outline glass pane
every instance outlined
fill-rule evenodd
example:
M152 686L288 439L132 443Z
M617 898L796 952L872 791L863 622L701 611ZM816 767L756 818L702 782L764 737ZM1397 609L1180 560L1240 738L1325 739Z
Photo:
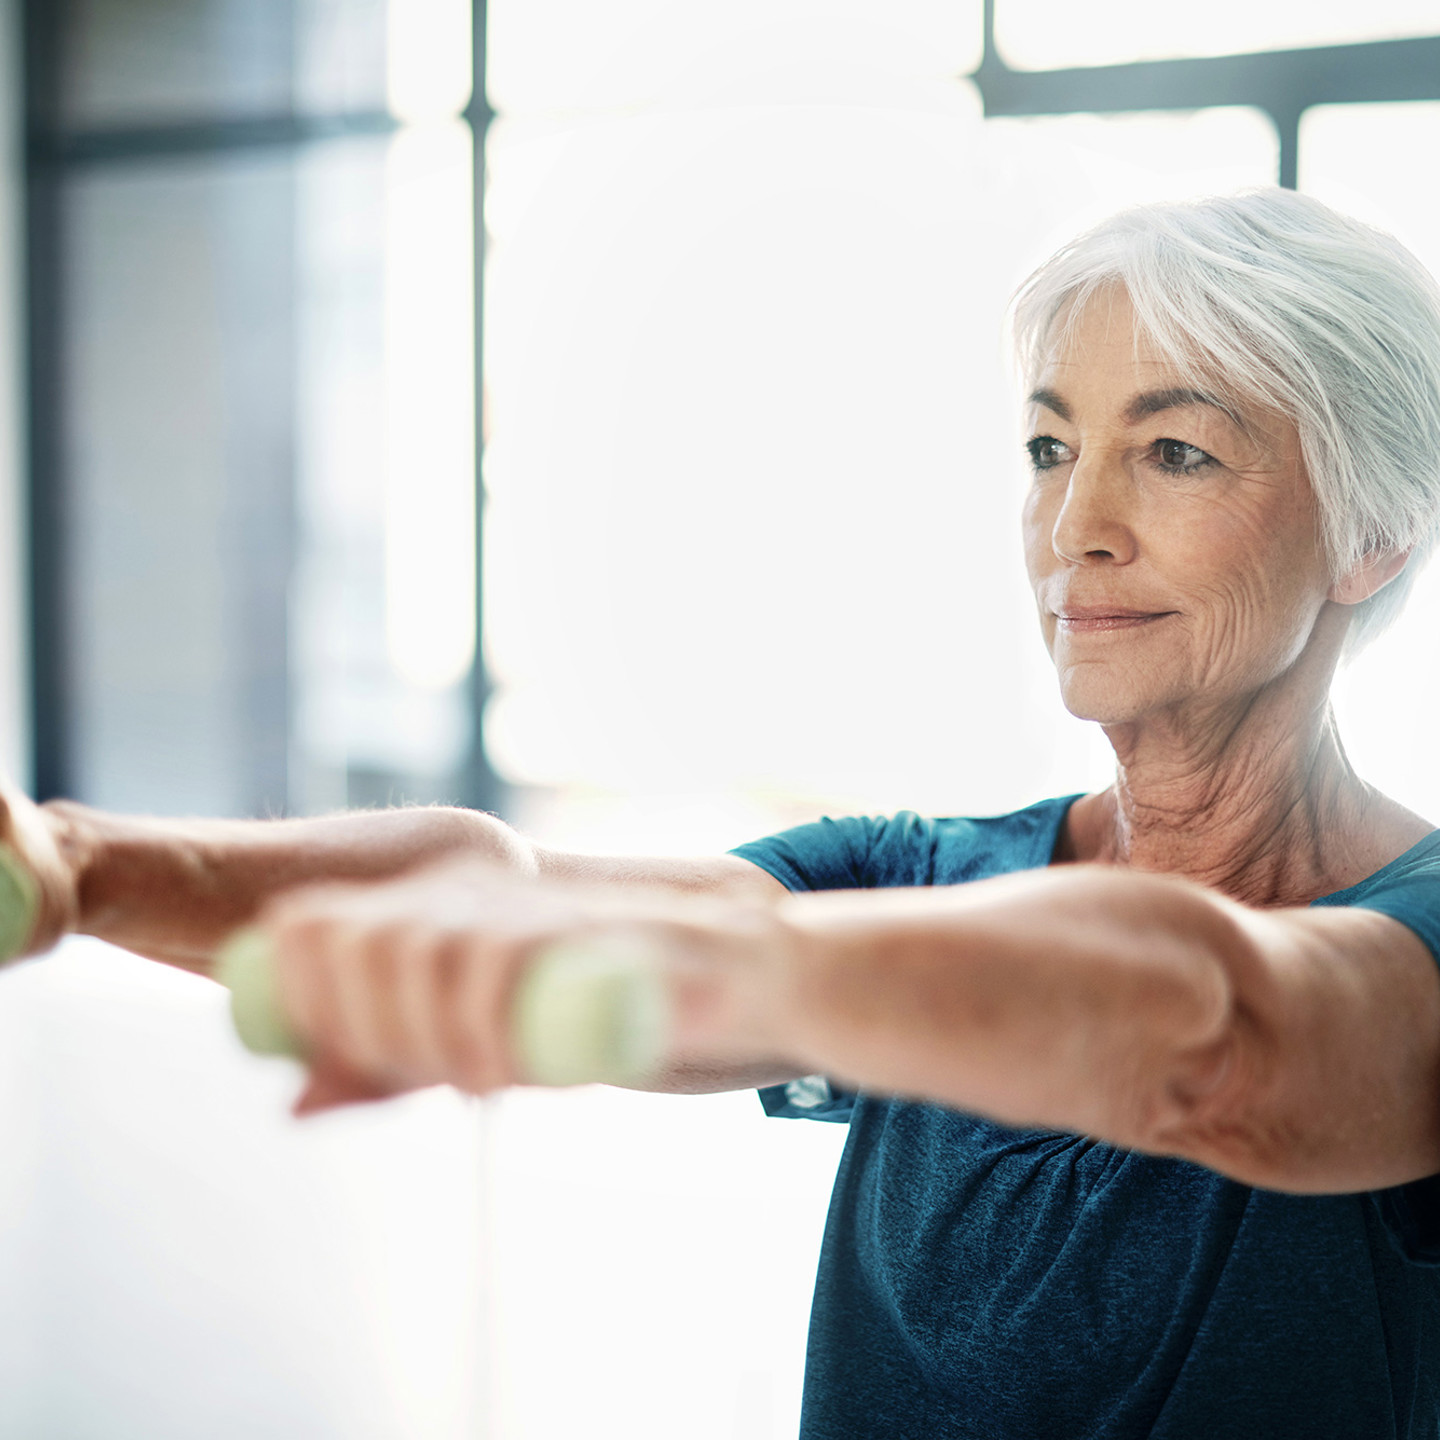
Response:
M1269 181L1276 156L1272 128L1254 112L980 124L972 116L792 108L643 118L534 141L497 131L493 160L489 373L495 421L489 459L488 637L502 689L489 719L494 758L520 783L648 790L733 790L935 810L1002 808L1039 784L1034 756L1052 753L1050 700L1038 712L1017 690L982 708L967 703L977 675L1012 674L1019 653L1039 694L1051 691L1012 551L1021 476L999 339L1006 298L1027 267L1089 218L1135 200ZM902 747L870 743L893 732L895 694L907 694ZM990 756L981 772L952 765L961 713L965 753ZM954 617L983 614L984 626L956 625Z
M488 89L491 103L507 114L599 108L651 103L704 104L739 90L764 90L787 102L814 96L863 103L895 78L946 77L967 73L978 64L981 46L980 0L816 0L733 0L729 4L677 5L668 0L619 0L601 5L589 0L493 0L489 7Z
M274 115L391 111L405 120L458 114L470 98L470 0L69 0L62 85L64 124L73 129L232 119Z
M146 165L79 175L68 188L66 408L72 751L77 795L110 808L166 813L262 813L285 808L288 690L285 610L292 508L294 171L287 158L269 155L171 166Z
M1016 403L999 334L1009 293L1028 270L1090 219L1137 200L1271 181L1276 163L1274 129L1254 112L982 124L969 86L948 85L902 107L735 105L546 127L502 121L493 133L486 218L493 237L487 287L487 641L499 692L487 720L492 756L520 790L517 817L551 842L609 851L704 853L824 812L995 812L1108 777L1104 740L1062 712L1023 574L1017 520L1025 482ZM496 1221L507 1241L494 1273L507 1440L584 1433L589 1413L624 1412L630 1436L776 1440L795 1435L808 1294L835 1154L823 1125L772 1142L746 1095L695 1101L600 1092L582 1097L521 1094L502 1100ZM621 1270L612 1257L656 1253L676 1213L702 1217L706 1258L677 1238L665 1261ZM523 1260L547 1248L576 1283L558 1319ZM669 1320L699 1293L711 1296L703 1338ZM730 1198L747 1185L767 1198L760 1212ZM556 1346L567 1355L568 1385L553 1384ZM645 1354L650 1378L636 1393L634 1355Z
M293 0L92 0L69 0L62 91L65 121L73 128L283 112L291 108L296 70L296 39Z
M1440 704L1440 671L1430 662L1440 627L1440 568L1431 560L1397 623L1339 677L1335 697L1347 748L1361 775L1432 820L1440 821L1440 757L1436 753L1432 718ZM1416 183L1415 156L1432 154L1440 143L1440 103L1318 107L1303 116L1299 154L1301 187L1340 209L1396 234L1433 272L1440 275L1440 197L1430 185Z
M408 121L459 115L468 104L472 91L472 0L388 0L386 56L388 107L398 117Z
M453 121L382 138L309 147L296 158L273 153L81 173L71 191L68 356L75 785L79 796L113 809L171 813L260 814L450 794L471 735L465 679L474 653L473 305L471 298L471 151L468 127Z
M1024 179L1045 202L1037 219L1057 245L1089 223L1125 205L1183 198L1275 183L1279 160L1278 140L1272 122L1262 112L1244 107L1217 107L1195 112L1138 112L1115 115L1077 115L987 121L988 130L1024 148ZM1093 195L1078 214L1065 207L1062 188L1052 201L1051 187L1064 184L1060 170L1077 165ZM1056 165L1046 168L1041 156L1047 143L1056 147Z
M1072 0L996 0L996 45L1010 64L1031 70L1122 63L1139 60L1242 53L1440 34L1440 20L1433 0L1378 0L1360 6L1349 0L1311 0L1303 5L1257 4L1252 0L1211 0L1200 16L1193 6L1156 4L1151 0L1109 0L1077 6Z
M456 122L401 132L394 140L312 150L302 156L298 310L300 435L298 512L301 526L292 609L295 699L292 792L297 808L313 811L344 805L447 798L470 744L471 722L465 681L475 649L473 362L472 155L468 126Z
M1299 151L1299 180L1301 188L1353 215L1392 232L1419 256L1431 270L1440 273L1440 195L1432 185L1415 183L1414 158L1440 141L1440 102L1313 107L1302 116Z

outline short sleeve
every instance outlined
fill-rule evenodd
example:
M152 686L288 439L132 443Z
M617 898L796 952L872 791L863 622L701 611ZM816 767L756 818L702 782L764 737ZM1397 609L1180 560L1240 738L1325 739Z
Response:
M867 817L826 818L739 846L732 853L764 869L793 892L861 888L861 878L877 822Z
M743 846L731 852L767 871L793 892L864 888L874 882L871 859L878 840L889 822L868 817L848 817L840 819L825 818ZM854 1107L856 1095L833 1086L825 1077L816 1075L759 1090L759 1098L767 1117L848 1123Z
M1381 1220L1400 1252L1411 1262L1428 1267L1440 1267L1440 1174L1391 1189L1374 1195ZM1426 944L1435 960L1440 964L1440 876L1433 873L1427 876L1411 876L1408 883L1397 882L1356 900L1356 906L1381 912L1408 926Z
M929 885L974 877L968 874L944 875L936 873L943 840L949 842L946 848L968 856L976 850L970 822L955 820L935 821L905 810L889 817L824 818L741 846L730 852L766 870L792 891L807 891Z
M1352 906L1386 914L1414 931L1440 965L1440 832L1433 832L1404 855L1358 885L1314 902L1320 906ZM1401 1254L1415 1264L1440 1268L1440 1174L1407 1184L1372 1193L1370 1198L1386 1231Z
M1436 874L1418 883L1381 888L1355 901L1354 906L1383 913L1401 922L1418 935L1440 965L1440 874Z
M850 1120L857 1098L855 1094L834 1086L822 1076L810 1076L759 1090L759 1097L766 1115L772 1118L817 1120L846 1123Z
M960 884L998 874L1045 865L1053 852L1058 829L1076 795L1047 800L1006 816L924 818L908 810L886 817L823 818L741 846L730 852L765 870L793 892ZM759 1097L768 1116L848 1122L857 1098L818 1075L762 1090Z
M1357 885L1313 901L1315 907L1356 907L1384 913L1404 924L1418 935L1440 965L1440 831L1434 831L1403 855Z

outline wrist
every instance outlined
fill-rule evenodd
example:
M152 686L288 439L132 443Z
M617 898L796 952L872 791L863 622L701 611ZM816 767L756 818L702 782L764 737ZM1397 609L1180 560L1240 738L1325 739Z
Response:
M797 980L803 965L800 935L785 922L776 906L728 909L703 926L687 926L672 933L666 945L666 977L671 1003L674 1058L689 1063L739 1065L780 1063L788 1074L803 1066Z
M7 788L3 794L4 824L0 836L33 882L35 912L23 953L34 954L50 949L64 935L78 928L80 876L79 846L69 818L33 803L28 797Z

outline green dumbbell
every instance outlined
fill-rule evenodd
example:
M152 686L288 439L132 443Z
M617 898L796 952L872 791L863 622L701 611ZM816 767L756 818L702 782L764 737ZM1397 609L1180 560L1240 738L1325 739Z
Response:
M30 936L35 921L39 900L38 887L28 868L8 845L0 844L0 965L21 956Z
M664 1055L669 1024L668 1004L657 958L634 936L599 934L551 944L530 962L520 980L512 1011L512 1043L528 1082L555 1087L589 1083L638 1084L655 1074ZM245 928L231 937L217 955L216 977L229 988L233 1023L242 1042L256 1054L303 1056L303 1046L285 1020L276 989L272 948L262 931Z

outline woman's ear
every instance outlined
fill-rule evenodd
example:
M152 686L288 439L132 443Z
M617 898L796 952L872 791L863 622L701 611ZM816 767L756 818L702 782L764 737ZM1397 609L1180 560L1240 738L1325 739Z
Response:
M1411 549L1398 550L1378 548L1369 551L1343 576L1331 585L1328 596L1331 601L1344 605L1358 604L1376 594L1399 575L1410 557Z

